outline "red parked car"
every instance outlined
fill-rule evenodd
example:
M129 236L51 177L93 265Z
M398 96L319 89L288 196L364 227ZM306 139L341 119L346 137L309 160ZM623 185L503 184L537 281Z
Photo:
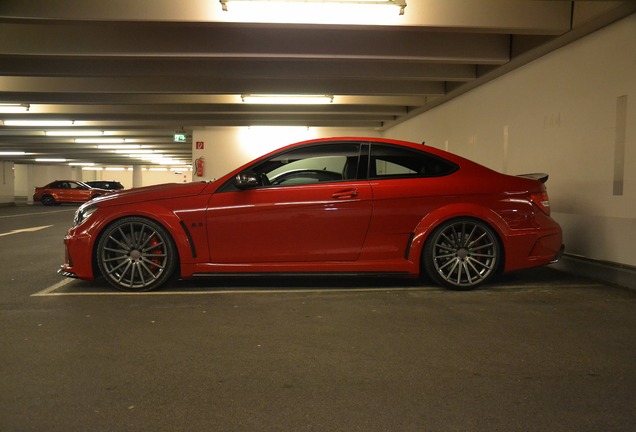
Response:
M501 174L453 154L418 144L375 138L329 138L293 144L256 159L213 182L161 185L134 189L99 198L78 208L73 225L65 238L66 260L59 273L89 280L101 275L112 285L120 290L141 291L158 288L173 277L189 278L200 275L309 274L343 274L417 276L421 274L450 289L471 289L486 282L498 273L548 264L558 259L562 251L562 228L550 217L550 206L544 182L547 176L512 176Z
M69 180L56 180L43 187L36 187L34 193L33 198L34 202L42 202L42 204L48 206L63 203L82 203L93 199L99 196L110 193L110 191L92 187L85 183L79 181Z

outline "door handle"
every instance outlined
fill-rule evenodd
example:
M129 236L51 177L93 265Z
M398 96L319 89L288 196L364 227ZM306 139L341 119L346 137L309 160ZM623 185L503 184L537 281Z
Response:
M349 199L357 197L359 193L358 189L354 188L353 189L349 189L337 192L335 192L332 196L333 198L338 199Z

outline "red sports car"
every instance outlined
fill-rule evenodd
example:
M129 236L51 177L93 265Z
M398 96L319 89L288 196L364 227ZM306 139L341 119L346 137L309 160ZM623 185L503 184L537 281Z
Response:
M35 187L33 198L34 202L40 202L44 205L50 206L66 202L69 203L82 203L102 195L110 193L110 191L92 187L85 183L79 181L69 180L56 180L43 187Z
M213 182L170 184L133 189L85 203L76 212L74 224L65 238L66 260L59 273L89 280L101 275L112 285L120 290L139 291L157 289L173 277L189 278L202 275L322 274L339 275L389 275L415 277L424 273L435 282L452 289L472 289L501 272L545 265L558 259L563 249L561 228L551 217L544 175L512 176L501 174L453 154L418 144L375 138L329 138L293 144L256 159Z

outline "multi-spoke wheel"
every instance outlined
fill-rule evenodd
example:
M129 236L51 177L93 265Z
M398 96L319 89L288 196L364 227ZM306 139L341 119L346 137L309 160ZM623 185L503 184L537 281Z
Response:
M108 227L100 238L97 248L97 263L103 275L109 283L120 290L131 291L146 291L158 288L170 278L175 270L177 262L177 254L171 238L167 231L157 223L148 219L136 217L129 217L120 220Z
M496 236L492 229L483 222L473 219L457 219L446 222L432 232L426 243L423 258L423 265L427 273L433 280L446 287L457 290L469 290L487 281L495 274L501 259L501 250Z

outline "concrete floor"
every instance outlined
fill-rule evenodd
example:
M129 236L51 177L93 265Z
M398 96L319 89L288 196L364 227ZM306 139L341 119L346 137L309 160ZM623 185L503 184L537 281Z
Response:
M478 431L632 431L636 422L636 313L636 293L543 268L503 276L487 287L473 292L454 292L401 280L330 279L210 279L176 283L157 293L126 295L112 291L106 284L63 279L55 273L63 258L62 240L76 206L0 208L0 342L0 431ZM32 227L47 227L31 232L6 233Z

